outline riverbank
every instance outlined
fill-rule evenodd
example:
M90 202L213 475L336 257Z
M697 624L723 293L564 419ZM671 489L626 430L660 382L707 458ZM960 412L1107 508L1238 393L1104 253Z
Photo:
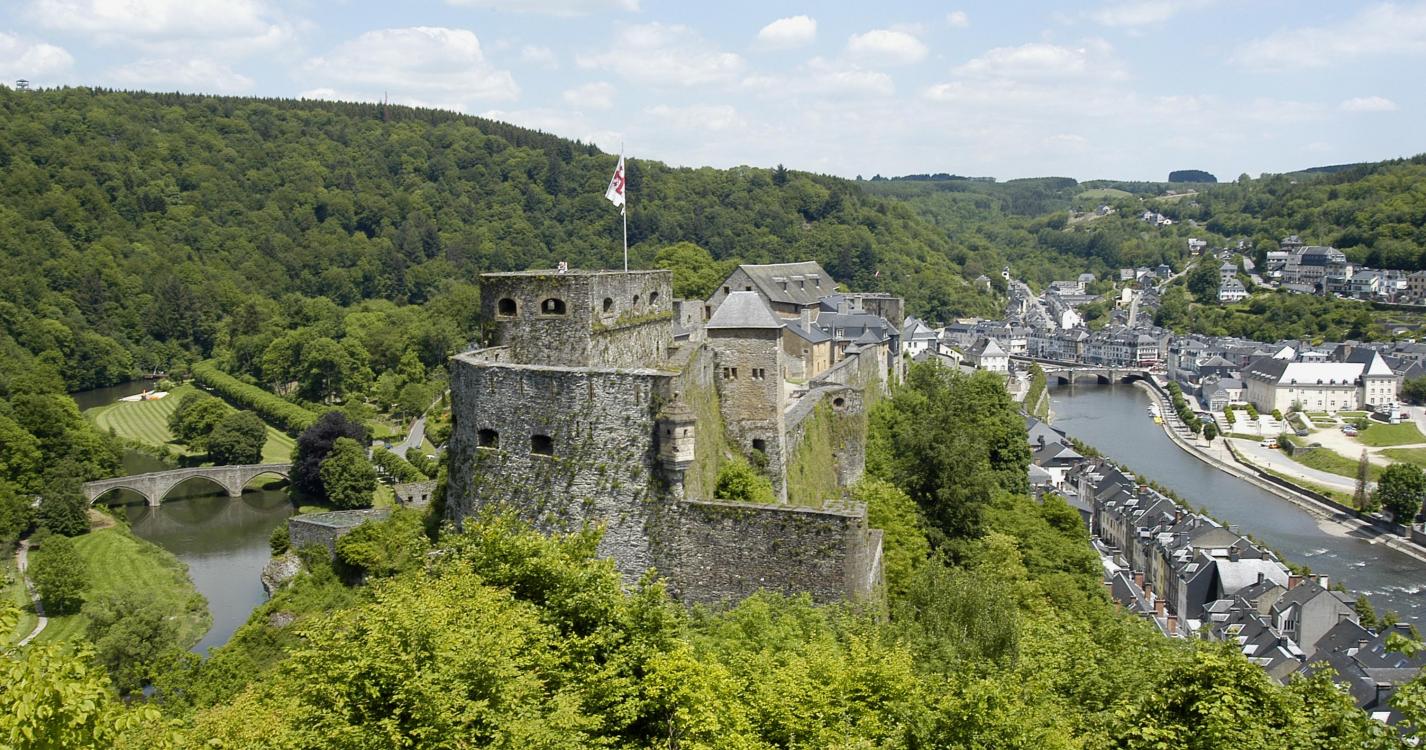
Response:
M1197 444L1196 437L1191 439L1182 432L1186 429L1179 422L1168 401L1168 396L1157 383L1151 384L1136 380L1135 385L1147 393L1160 406L1160 413L1164 415L1162 426L1165 433L1175 445L1191 456L1212 467L1283 499L1306 511L1324 523L1331 523L1344 533L1355 535L1373 544L1381 544L1426 563L1426 549L1412 542L1353 515L1350 510L1315 497L1305 488L1292 489L1283 485L1293 483L1279 476L1273 476L1271 481L1258 474L1262 470L1251 464L1245 464L1227 441L1222 441L1223 451L1231 457L1231 461Z
M84 595L86 601L109 594L128 591L137 592L146 599L157 603L179 623L179 644L186 649L199 641L211 626L212 619L205 600L189 578L187 567L171 553L152 543L136 537L127 526L108 518L104 525L73 539L75 550L86 564L89 577ZM82 640L85 635L89 619L82 613L49 617L48 626L35 638L35 642L46 643Z

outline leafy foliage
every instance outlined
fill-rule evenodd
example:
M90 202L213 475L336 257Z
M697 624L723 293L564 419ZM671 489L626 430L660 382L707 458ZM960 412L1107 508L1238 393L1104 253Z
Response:
M769 478L755 469L745 460L735 458L724 463L719 469L714 493L716 498L734 502L769 504L776 502L776 496Z
M48 613L59 615L77 612L82 604L88 576L87 566L75 549L72 541L67 537L56 534L45 538L42 545L30 554L31 562L29 576Z
M340 411L329 411L319 418L297 438L290 477L292 490L302 496L317 498L326 497L320 470L320 466L332 450L336 441L341 438L350 438L362 446L370 441L364 426L353 421Z
M261 462L262 451L267 439L267 427L253 411L240 411L227 414L212 431L207 440L207 448L210 459L221 465L253 464Z
M1421 511L1423 503L1426 498L1426 473L1417 465L1397 462L1390 465L1381 474L1373 500L1390 513L1398 523L1410 524Z
M348 437L337 437L331 450L321 463L319 473L325 495L330 502L340 508L356 508L370 506L377 483L377 474L360 444Z
M205 361L194 364L192 369L195 380L219 393L225 398L255 411L264 420L291 434L297 434L311 426L316 418L311 412L300 406L287 401L258 387L242 382L218 369L214 363Z
M88 621L86 639L94 646L96 659L108 672L115 688L122 696L136 693L153 682L157 674L183 657L184 651L180 645L178 625L165 609L142 591L131 590L109 593L86 602L82 610Z

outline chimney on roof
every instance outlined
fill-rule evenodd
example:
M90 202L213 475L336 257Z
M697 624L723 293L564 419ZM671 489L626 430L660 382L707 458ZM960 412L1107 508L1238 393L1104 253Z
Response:
M1144 585L1144 573L1141 571L1133 571L1133 580L1136 587L1142 589Z
M850 309L848 300L844 294L838 299L837 308L837 313L844 315L849 314Z
M1329 589L1329 577L1326 575L1320 575L1317 580L1318 584L1324 589Z
M1166 626L1169 636L1177 636L1178 632L1178 620L1177 616L1173 614L1169 614L1166 618Z
M1290 590L1301 584L1304 579L1302 576L1294 574L1289 574L1288 579L1288 589Z
M1046 442L1045 438L1043 434L1037 436L1037 442L1039 447L1042 448L1045 446Z
M1174 515L1174 524L1182 523L1184 512L1182 507L1176 507Z
M812 308L808 307L804 307L800 309L799 322L801 328L806 332L810 332L812 329Z
M1256 583L1260 585L1264 582L1265 575L1261 570L1257 574L1257 579Z
M1154 600L1155 614L1159 617L1164 617L1166 614L1166 601L1161 597L1159 597Z
M1357 651L1364 651L1367 649L1368 639L1363 638L1358 640L1357 645Z
M1240 558L1240 549L1236 544L1230 546L1228 549L1228 560L1232 562L1237 562Z

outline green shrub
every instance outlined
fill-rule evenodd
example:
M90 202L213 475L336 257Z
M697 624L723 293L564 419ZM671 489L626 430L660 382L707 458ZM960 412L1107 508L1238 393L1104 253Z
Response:
M283 399L257 386L245 383L218 369L211 359L193 364L193 375L196 382L209 388L228 400L255 412L265 421L294 436L299 434L316 421L317 416L310 411Z
M752 503L771 504L776 501L776 495L769 479L755 470L745 460L737 459L726 462L719 470L716 483L715 497L722 500Z
M427 480L428 476L407 460L388 450L378 446L372 450L372 462L394 482L415 482Z
M269 543L272 554L276 556L285 554L290 548L289 525L285 519L281 524L274 528L269 537Z

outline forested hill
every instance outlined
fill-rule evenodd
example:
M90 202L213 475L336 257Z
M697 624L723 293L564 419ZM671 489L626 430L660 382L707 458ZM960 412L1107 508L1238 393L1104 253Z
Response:
M902 200L955 239L957 257L965 258L967 273L988 271L1009 263L1015 276L1039 284L1089 271L1103 278L1119 268L1167 263L1178 269L1187 253L1187 238L1199 238L1221 247L1245 238L1259 254L1276 249L1279 239L1295 233L1307 244L1333 245L1344 250L1352 260L1378 268L1426 269L1426 154L1408 159L1309 170L1218 184L1095 181L1080 183L1068 178L1039 178L1002 182L963 178L874 180L863 184L869 193ZM1144 210L1162 214L1175 222L1164 226L1149 225L1139 219ZM1093 213L1102 204L1115 210L1105 216Z
M114 381L139 368L213 355L233 333L229 315L255 298L284 299L279 311L300 310L302 298L324 297L342 308L376 298L418 305L473 281L479 272L555 265L613 268L621 265L618 214L602 196L615 159L588 145L482 119L426 110L339 103L116 92L81 88L24 92L0 89L0 355L13 363L51 349L65 355L64 376L72 389ZM911 311L936 318L995 311L995 302L966 282L947 235L897 201L865 195L853 181L771 169L678 169L636 158L629 163L629 237L635 266L651 266L659 248L686 241L707 248L716 264L816 259L850 288L883 288L907 296Z

